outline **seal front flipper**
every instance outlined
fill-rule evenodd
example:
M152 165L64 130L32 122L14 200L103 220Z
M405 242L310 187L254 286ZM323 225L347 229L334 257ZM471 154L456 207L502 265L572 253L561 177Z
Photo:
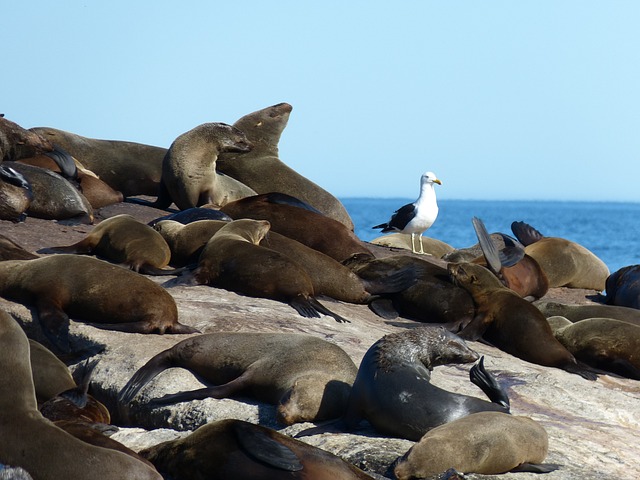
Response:
M584 378L588 380L593 381L597 380L599 371L579 361L575 363L569 363L558 367L568 372L577 374Z
M514 234L520 243L526 246L536 242L545 237L540 232L533 227L526 223L521 221L514 221L511 225L511 229Z
M479 360L470 370L470 381L480 388L493 403L497 403L505 408L507 412L510 410L510 403L507 393L497 381L494 376L487 371L484 366L484 355Z
M557 464L540 464L524 463L509 471L512 472L519 472L542 473L548 473L559 469L563 465Z
M485 321L485 319L487 317L486 313L478 313L461 331L456 334L466 340L475 341L481 338L490 323Z
M45 298L40 298L37 302L36 307L38 314L38 318L45 335L53 344L63 352L70 353L70 345L69 336L70 320L66 313L56 304L50 300Z
M62 148L57 145L54 145L54 150L50 152L44 152L44 154L53 160L61 171L61 175L66 179L72 182L76 187L79 186L77 165L70 154Z
M264 427L239 421L234 423L233 428L238 444L245 453L253 459L264 463L275 468L291 472L299 471L303 469L303 465L296 454L289 448L273 439L269 434L270 432Z
M391 299L383 298L376 298L369 303L369 308L377 315L382 318L386 320L393 320L399 317L399 313L395 308Z

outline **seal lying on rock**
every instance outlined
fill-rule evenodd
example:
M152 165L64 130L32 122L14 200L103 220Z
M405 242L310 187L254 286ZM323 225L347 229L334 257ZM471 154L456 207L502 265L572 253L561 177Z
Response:
M239 394L249 395L258 400L278 405L278 419L285 424L339 417L344 413L349 393L358 369L349 356L337 345L309 335L277 333L237 332L221 332L213 334L203 334L180 342L155 356L137 371L118 394L118 403L124 411L140 389L165 369L176 367L187 369L208 385L215 385L203 389L172 394L153 400L153 404L167 404L207 398L223 398Z
M608 305L627 307L636 309L640 309L640 265L630 265L621 268L609 275L606 281L606 295L605 300Z
M486 411L475 413L430 430L403 456L394 468L395 477L399 480L406 480L429 477L454 467L459 472L491 475L505 473L510 471L544 473L556 470L559 465L551 464L542 464L548 452L548 436L543 427L529 417L508 415L503 413Z
M268 428L239 420L229 419L203 425L185 438L162 443L138 452L144 457L151 461L161 473L183 480L229 480L359 480L373 479L369 475L335 455L318 448L294 439Z
M362 418L368 420L376 430L384 434L416 441L432 428L478 411L490 411L509 412L508 396L480 363L472 369L471 378L490 398L491 402L469 396L446 391L430 383L430 371L436 366L457 363L468 363L478 359L478 354L469 348L461 338L441 327L426 326L384 336L370 347L362 361L349 400L349 404L344 420L349 429L355 429Z
M0 165L0 220L10 220L14 222L21 222L25 220L27 216L27 212L33 199L33 191L31 186L25 177L20 173L6 165Z

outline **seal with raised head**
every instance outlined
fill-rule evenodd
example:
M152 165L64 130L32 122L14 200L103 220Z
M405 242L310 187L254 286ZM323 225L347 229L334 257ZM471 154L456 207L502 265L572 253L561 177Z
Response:
M452 468L460 472L492 475L510 472L526 472L545 473L558 469L558 464L542 464L548 452L548 436L544 428L531 418L487 411L474 413L428 431L399 461L393 470L397 480L406 480L430 477Z
M267 220L271 225L271 230L296 240L341 262L345 261L355 255L373 258L373 254L357 236L342 223L326 216L294 205L272 201L269 194L259 194L229 203L220 209L234 219L249 218L259 220Z
M85 238L72 245L46 248L39 250L39 253L89 254L96 255L115 263L122 264L137 272L153 275L168 274L175 274L176 270L164 270L171 258L171 251L165 240L156 230L127 214L121 214L106 219L96 225Z
M29 361L29 344L25 333L16 321L4 311L0 311L0 365L12 374L3 377L0 383L0 422L3 440L0 444L0 457L3 463L24 468L36 479L103 480L162 480L161 476L146 464L123 453L93 446L75 438L57 427L39 413Z
M161 473L185 480L225 480L229 479L244 480L373 480L371 476L333 454L265 427L239 420L227 419L203 425L186 437L180 439L162 443L140 451L140 455L150 460Z
M255 191L231 177L216 172L216 162L219 154L226 151L243 153L250 151L251 145L242 131L225 123L204 123L177 137L172 144L163 160L162 175L158 198L152 205L157 208L168 208L172 202L181 210L200 206L206 204L212 204L220 207L231 201L255 194Z
M345 411L349 393L358 369L349 356L337 345L313 336L300 334L248 332L219 332L212 334L204 334L182 341L155 356L136 372L118 394L118 402L121 408L125 408L142 388L163 370L170 368L186 368L209 386L198 390L175 393L153 400L152 404L168 404L206 398L224 398L237 395L247 395L257 400L278 405L278 420L286 424L340 417Z
M88 169L95 173L100 179L125 196L146 195L157 195L162 171L162 163L167 149L160 147L125 141L96 139L85 137L58 129L46 127L34 127L29 130L38 133L42 138L61 147L78 160Z
M347 428L355 429L362 419L366 419L378 431L384 434L416 441L431 429L472 413L482 411L509 412L508 397L496 381L484 368L482 363L476 364L470 374L472 382L481 388L491 401L447 391L433 385L430 381L432 368L441 365L472 362L478 359L478 354L469 348L461 338L441 327L425 326L384 336L370 347L363 358L350 395L348 408L344 418Z
M464 339L475 340L481 338L503 351L529 362L545 366L556 367L594 381L597 375L587 366L579 364L574 357L554 336L545 317L536 307L502 284L498 278L488 269L480 265L468 263L449 263L448 270L455 284L467 290L473 298L476 308L475 318L459 333Z
M164 288L142 275L91 257L62 254L30 260L13 260L0 262L0 297L27 304L36 308L39 321L48 339L62 351L69 351L69 317L91 323L97 327L135 333L196 333L197 329L178 323L178 312L174 299Z
M312 280L304 269L288 256L269 248L258 245L270 229L269 221L260 220L242 219L227 223L208 241L199 258L197 267L193 272L193 277L197 283L225 289L249 296L271 299L287 303L305 317L319 317L321 312L332 317L339 322L349 322L325 307L316 299Z
M609 269L603 261L582 245L563 238L543 236L539 231L524 222L513 222L511 228L516 237L525 247L525 253L536 260L547 276L549 283L549 287L563 287L589 289L600 291L604 290L606 280L609 275Z
M611 318L640 326L640 310L634 308L611 305L607 305L594 303L590 304L567 304L543 300L534 302L534 305L547 317L558 316L562 316L567 318L574 323L588 318L594 318L598 317L607 318Z
M555 316L548 319L555 336L577 359L593 367L640 381L640 327L626 322L609 318L590 318L574 323L563 317Z
M245 154L222 153L217 161L219 170L242 182L260 194L274 192L289 194L302 200L314 207L325 215L345 225L348 229L353 230L354 226L348 213L340 201L324 189L286 165L279 157L278 146L281 135L287 125L292 108L291 104L281 103L247 114L232 125L244 132L253 146L252 151Z

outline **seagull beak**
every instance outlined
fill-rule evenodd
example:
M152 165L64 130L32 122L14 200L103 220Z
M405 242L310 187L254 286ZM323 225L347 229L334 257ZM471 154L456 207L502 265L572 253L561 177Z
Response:
M436 184L442 185L442 183L439 179L435 179L434 178L433 183L438 183Z

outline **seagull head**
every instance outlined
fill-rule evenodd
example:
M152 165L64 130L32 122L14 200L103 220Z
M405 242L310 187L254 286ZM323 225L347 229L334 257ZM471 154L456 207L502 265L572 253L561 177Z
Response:
M422 175L421 179L421 183L423 184L428 183L432 183L430 184L436 183L440 185L443 183L436 177L435 173L431 172L427 172Z

